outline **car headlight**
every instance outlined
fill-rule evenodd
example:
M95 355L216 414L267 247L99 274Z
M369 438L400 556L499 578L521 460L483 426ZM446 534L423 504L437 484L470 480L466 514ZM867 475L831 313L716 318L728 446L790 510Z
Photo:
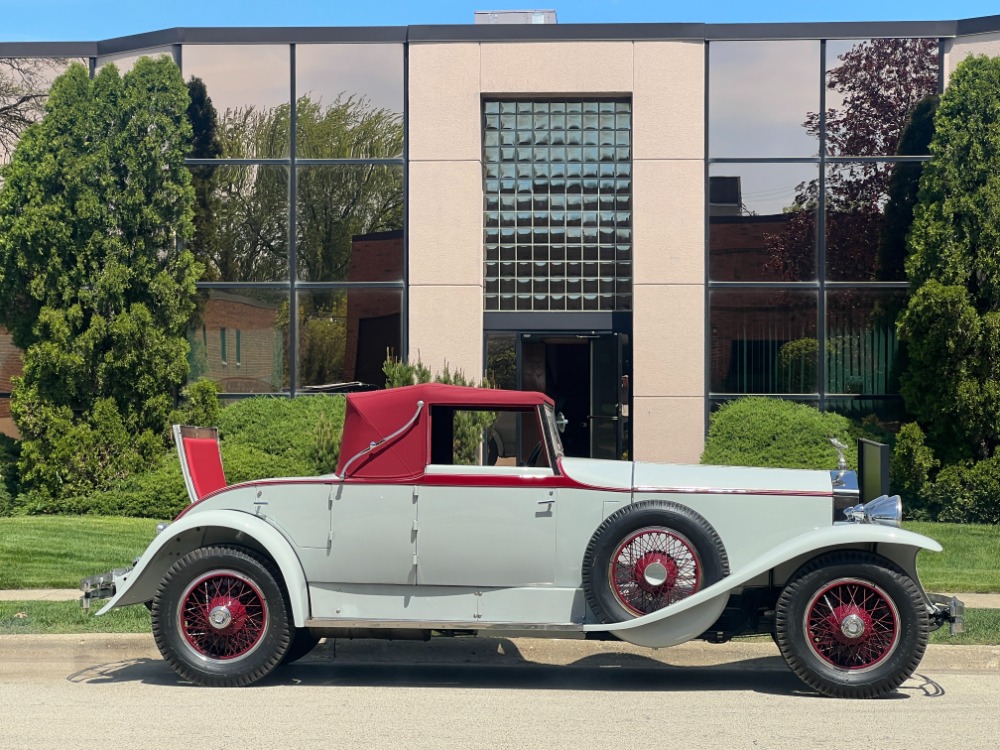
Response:
M847 520L859 523L869 523L897 527L901 527L902 513L902 503L899 495L889 496L883 495L865 504L859 504L843 510Z

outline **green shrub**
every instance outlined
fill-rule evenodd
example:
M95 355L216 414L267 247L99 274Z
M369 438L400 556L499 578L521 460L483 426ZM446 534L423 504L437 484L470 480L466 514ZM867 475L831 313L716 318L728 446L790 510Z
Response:
M924 433L916 423L906 423L900 428L890 460L890 471L892 491L900 495L907 510L907 518L929 520L937 514L924 506L923 489L928 482L932 473L938 468L939 463L935 458L931 449L925 444Z
M745 397L724 405L711 417L709 433L701 463L706 464L774 467L832 470L836 468L838 460L837 452L828 440L833 436L850 447L852 424L846 417L833 413L821 413L813 407L779 399L760 397ZM856 451L850 450L844 453L851 468L856 468Z
M342 395L313 395L293 399L269 397L261 397L246 399L223 409L218 422L224 450L235 445L249 446L263 453L291 461L296 465L311 467L301 473L307 475L321 472L328 462L316 462L317 428L325 418L329 423L328 429L338 433L342 431L346 401ZM336 463L337 455L331 455L328 460ZM339 453L339 439L335 447ZM327 441L327 449L333 444Z
M931 516L942 522L985 524L1000 524L1000 455L995 457L971 464L956 464L947 466L940 471L935 481L924 486L921 495L923 506Z
M216 382L206 378L201 378L182 390L182 396L185 400L184 406L174 412L171 416L171 423L199 426L217 426L222 411L218 399L219 390Z

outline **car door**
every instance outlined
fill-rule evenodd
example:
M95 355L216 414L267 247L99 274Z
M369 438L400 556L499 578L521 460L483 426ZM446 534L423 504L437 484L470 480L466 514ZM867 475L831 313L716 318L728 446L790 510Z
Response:
M547 467L485 466L431 466L427 467L425 483L418 488L416 534L417 583L421 585L484 587L520 587L552 585L555 580L556 531L559 507L555 473Z

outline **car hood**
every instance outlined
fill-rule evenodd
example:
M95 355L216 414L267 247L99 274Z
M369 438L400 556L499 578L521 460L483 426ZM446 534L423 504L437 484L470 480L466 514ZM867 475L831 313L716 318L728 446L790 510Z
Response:
M564 458L561 465L567 476L582 484L616 490L635 489L640 491L673 490L698 490L737 491L751 494L781 492L815 494L829 494L832 490L830 475L828 471L749 467L664 464L572 458Z

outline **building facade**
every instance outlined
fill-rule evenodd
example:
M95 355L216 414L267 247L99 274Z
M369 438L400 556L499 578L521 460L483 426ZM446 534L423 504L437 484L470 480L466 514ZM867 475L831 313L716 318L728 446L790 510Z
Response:
M96 72L109 62L126 71L142 55L169 55L211 101L216 123L189 160L198 198L198 231L190 246L208 269L199 286L202 303L190 336L192 377L212 377L228 399L259 393L298 394L349 381L377 384L386 355L551 395L568 421L564 439L571 455L697 462L712 407L743 394L774 395L890 422L900 413L895 317L904 305L905 182L913 183L929 153L919 117L967 54L1000 54L1000 16L956 21L804 24L493 25L283 29L178 29L87 43L0 43L0 91L43 98L46 85L74 59ZM0 426L11 432L7 401L20 354L0 335ZM16 133L0 137L0 160L16 146Z

